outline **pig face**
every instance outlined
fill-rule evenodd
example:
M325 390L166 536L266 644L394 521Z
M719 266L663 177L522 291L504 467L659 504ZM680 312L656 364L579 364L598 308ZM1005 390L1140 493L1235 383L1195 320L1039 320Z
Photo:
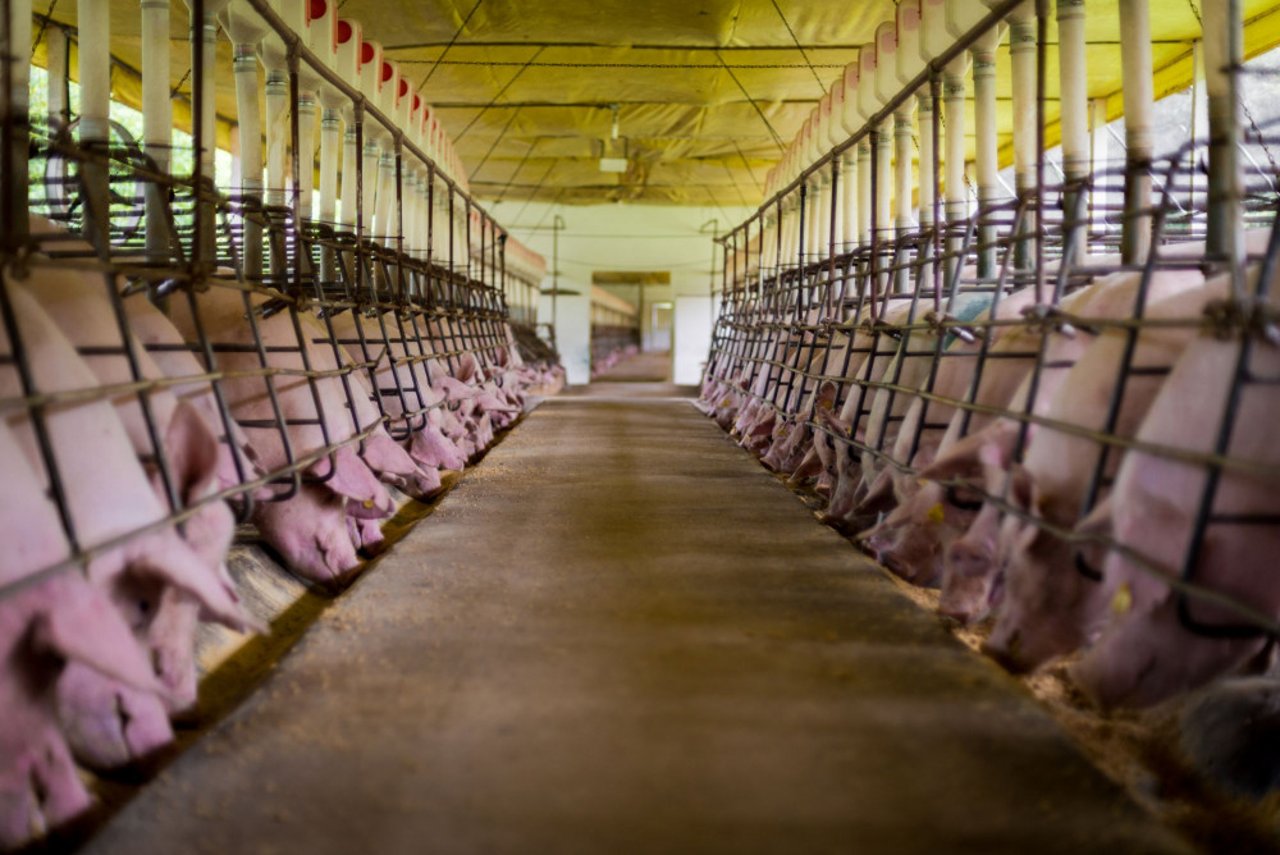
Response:
M1121 707L1138 708L1147 707L1201 686L1220 675L1244 667L1267 647L1266 638L1210 638L1190 635L1181 625L1175 597L1168 597L1138 616L1132 616L1106 631L1102 639L1069 669L1072 678L1099 707L1106 709ZM1107 562L1122 560L1114 554Z
M360 565L349 533L344 501L327 490L311 484L304 484L300 493L287 501L263 503L255 508L254 520L269 543L279 552L290 570L303 578L331 588L340 586Z
M0 847L15 848L43 835L46 831L69 820L89 807L91 800L78 775L64 739L58 729L54 690L60 672L74 667L92 668L103 677L119 681L144 694L157 690L143 652L104 595L71 571L48 579L0 603L0 647L6 667L0 675L0 708L6 712L0 723Z
M925 482L906 504L897 506L882 522L867 531L861 538L869 551L886 567L905 580L918 585L937 586L943 578L945 549L968 528L981 505L981 495L965 487L947 488L935 482Z
M1101 585L1089 576L1099 575L1107 552L1101 544L1088 542L1068 543L1040 526L1034 520L1045 516L1046 505L1034 487L1028 509L1033 518L1030 522L1011 515L1006 518L999 534L999 551L1006 591L992 632L983 646L986 652L1015 674L1030 671L1058 656L1069 654L1087 642L1095 633L1106 599ZM1079 530L1086 532L1110 513L1109 503L1101 504Z
M60 728L77 759L90 768L108 770L121 767L154 754L172 741L173 735L165 705L155 693L139 691L79 663L69 663L58 680L58 716Z
M381 480L398 488L413 498L421 500L429 498L440 491L441 484L438 472L434 467L426 469L420 468L408 453L394 442L383 430L370 435L365 441L362 460L380 476Z
M858 457L850 451L850 445L823 431L817 431L815 435L815 446L824 469L832 481L832 493L825 516L828 521L841 521L851 513L855 504L852 490L857 484ZM829 431L840 437L849 436L850 421L829 409L820 408L817 412L821 424Z

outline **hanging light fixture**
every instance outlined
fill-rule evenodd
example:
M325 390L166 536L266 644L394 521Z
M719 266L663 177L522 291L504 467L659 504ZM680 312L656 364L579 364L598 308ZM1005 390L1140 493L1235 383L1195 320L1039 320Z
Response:
M599 168L601 172L610 173L625 173L628 169L628 161L626 157L607 157L609 147L606 142L602 147L602 156L599 162ZM613 142L620 138L619 121L619 105L615 104L610 106L612 116L610 138Z

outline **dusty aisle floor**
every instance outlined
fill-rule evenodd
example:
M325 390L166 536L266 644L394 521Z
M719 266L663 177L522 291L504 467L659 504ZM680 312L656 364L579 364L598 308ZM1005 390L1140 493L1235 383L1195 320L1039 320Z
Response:
M364 579L324 615L263 688L145 789L88 848L95 852L857 852L981 852L1182 851L1085 761L1019 686L954 640L685 401L586 398L551 400L534 413Z

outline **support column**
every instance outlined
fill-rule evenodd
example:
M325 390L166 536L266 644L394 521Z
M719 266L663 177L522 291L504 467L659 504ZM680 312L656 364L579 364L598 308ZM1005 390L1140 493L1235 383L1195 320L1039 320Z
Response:
M1086 181L1089 175L1089 154L1087 116L1087 74L1085 48L1085 0L1057 0L1057 15L1059 36L1060 110L1063 168L1068 185ZM1078 263L1088 251L1081 193L1073 189L1063 195L1067 224L1063 236L1065 244L1074 246L1071 258L1064 258L1064 264Z
M1120 0L1119 9L1123 84L1122 91L1126 123L1125 215L1121 245L1123 262L1130 264L1139 264L1146 260L1151 244L1151 216L1147 212L1151 206L1152 114L1154 105L1149 14L1149 0Z

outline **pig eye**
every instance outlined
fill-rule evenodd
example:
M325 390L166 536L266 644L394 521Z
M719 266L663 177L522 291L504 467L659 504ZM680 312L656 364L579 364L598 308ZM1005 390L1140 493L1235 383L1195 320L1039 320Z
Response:
M1103 577L1101 572L1099 572L1095 566L1088 562L1081 550L1076 550L1074 556L1074 564L1077 571L1083 576L1095 581L1101 581Z
M947 486L945 492L945 497L948 503L960 510L969 511L979 511L983 505L983 499L980 493L972 489L953 486Z

